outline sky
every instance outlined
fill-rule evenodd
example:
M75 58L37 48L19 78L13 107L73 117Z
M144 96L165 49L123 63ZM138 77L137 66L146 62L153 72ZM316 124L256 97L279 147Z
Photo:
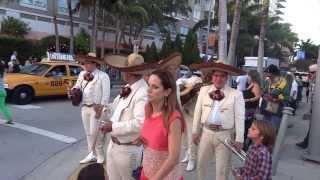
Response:
M302 40L310 39L316 44L320 45L320 0L287 0L287 4L283 4L287 7L283 10L284 14L283 18L285 23L286 22L292 24L292 30L298 34L299 39L304 39Z

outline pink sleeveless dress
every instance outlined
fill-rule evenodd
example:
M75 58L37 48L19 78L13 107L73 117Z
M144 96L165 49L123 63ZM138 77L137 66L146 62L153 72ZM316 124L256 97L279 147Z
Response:
M144 138L145 142L143 160L142 164L143 168L140 180L147 180L155 174L159 170L161 166L168 157L168 133L163 123L163 117L164 116L160 115L155 117L146 118L141 132L141 137ZM176 165L172 171L163 179L165 180L183 180L182 171L180 166ZM176 120L181 120L181 114L176 110L170 117L169 124Z

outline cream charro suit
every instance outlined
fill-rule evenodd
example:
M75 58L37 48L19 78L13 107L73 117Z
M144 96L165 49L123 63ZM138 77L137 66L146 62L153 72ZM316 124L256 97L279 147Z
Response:
M95 111L93 105L107 105L109 101L110 93L110 81L109 77L106 73L97 69L92 72L94 77L92 81L88 82L89 81L84 80L84 75L87 71L82 71L79 76L75 85L73 88L78 88L82 89L83 93L81 113L82 117L83 124L87 139L89 153L92 152L100 158L103 158L104 154L103 149L103 136L97 134L100 133L98 129L101 118L97 119L95 117Z
M131 92L128 97L124 98L117 97L114 101L112 105L113 109L113 114L110 121L113 121L112 128L111 136L115 137L122 143L132 142L139 137L141 128L143 124L144 118L144 108L147 101L147 91L148 87L145 81L142 79L130 86ZM107 152L107 169L109 180L129 180L133 179L132 175L132 171L140 164L142 151L141 147L134 146L130 145L118 145L110 140L109 146Z
M225 96L220 103L220 107L219 111L222 122L222 129L224 130L213 131L204 126L209 117L211 110L213 106L213 100L209 96L209 92L216 90L215 85L209 85L201 88L197 101L194 113L193 128L193 132L198 134L202 132L198 153L197 171L198 175L198 180L202 180L205 179L206 168L208 164L209 159L215 155L216 169L216 180L227 180L230 168L230 164L231 152L217 139L233 138L235 132L235 141L239 142L243 142L244 134L244 121L245 105L242 93L238 91L227 86L221 89Z

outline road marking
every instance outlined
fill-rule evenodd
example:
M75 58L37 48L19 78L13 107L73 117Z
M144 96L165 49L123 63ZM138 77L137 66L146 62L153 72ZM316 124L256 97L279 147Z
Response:
M42 109L42 107L41 106L29 105L12 105L12 107L25 110L38 109Z
M77 139L63 135L53 132L42 129L37 128L32 126L26 125L20 123L14 122L14 124L7 124L5 123L6 121L2 119L0 119L0 124L4 125L5 126L11 127L19 129L36 134L48 137L65 143L69 144L77 142Z

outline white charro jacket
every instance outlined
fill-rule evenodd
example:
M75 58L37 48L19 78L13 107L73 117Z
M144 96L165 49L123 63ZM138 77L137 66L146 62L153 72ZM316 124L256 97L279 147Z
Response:
M120 95L116 97L114 101L111 106L113 113L110 120L113 122L111 135L117 137L119 141L123 143L130 142L134 140L139 137L140 133L145 117L145 113L144 109L147 102L147 92L148 86L145 80L141 79L136 82L130 86L132 92L125 98L120 98Z
M238 142L244 142L244 131L245 109L245 104L243 96L241 92L226 86L222 89L221 89L225 97L221 100L220 105L220 116L222 120L222 129L234 129L236 134L235 140ZM201 87L194 112L193 127L193 133L199 133L202 125L206 122L209 117L211 110L213 106L213 100L209 97L209 93L217 89L212 85Z
M73 88L79 88L83 90L82 104L86 104L90 105L95 104L107 105L109 103L110 93L110 80L108 75L104 72L97 69L92 72L94 76L93 80L89 82L85 80L84 79L84 75L87 71L81 71L79 75L76 83Z

